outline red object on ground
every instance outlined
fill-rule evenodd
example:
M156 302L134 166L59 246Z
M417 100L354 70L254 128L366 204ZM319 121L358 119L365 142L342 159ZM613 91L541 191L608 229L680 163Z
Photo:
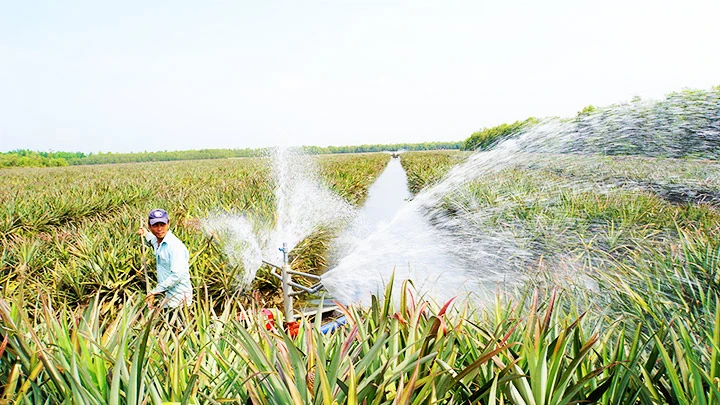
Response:
M294 322L289 322L285 323L285 327L287 332L291 338L293 338L297 337L299 330L299 322L293 321Z
M272 312L268 309L264 308L261 311L265 319L265 326L266 330L271 330L275 325L274 317Z

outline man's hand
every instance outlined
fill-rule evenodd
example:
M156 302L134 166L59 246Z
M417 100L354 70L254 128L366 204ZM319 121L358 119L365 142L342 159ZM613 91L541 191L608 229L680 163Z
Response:
M150 232L144 227L140 227L137 232L139 234L137 235L143 236L148 232Z
M145 302L150 308L154 308L155 306L155 296L159 294L159 293L150 292L145 298Z

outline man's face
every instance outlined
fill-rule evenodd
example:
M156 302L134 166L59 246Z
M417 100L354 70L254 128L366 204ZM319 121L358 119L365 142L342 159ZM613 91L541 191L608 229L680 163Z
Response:
M169 225L170 224L166 223L159 222L152 225L149 225L150 229L151 232L159 239L163 239L167 233L169 228Z

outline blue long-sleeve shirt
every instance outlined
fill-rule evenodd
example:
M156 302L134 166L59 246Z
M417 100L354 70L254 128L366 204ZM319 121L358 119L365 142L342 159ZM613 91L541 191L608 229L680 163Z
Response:
M156 237L150 232L145 233L146 240L154 249L156 257L158 285L150 292L156 294L165 292L167 302L166 305L170 307L176 307L182 303L189 304L192 302L192 287L190 279L189 266L189 253L186 247L175 235L168 231L159 246Z

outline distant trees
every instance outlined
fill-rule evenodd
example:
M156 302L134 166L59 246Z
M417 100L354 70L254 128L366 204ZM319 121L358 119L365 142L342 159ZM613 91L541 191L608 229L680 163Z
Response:
M246 149L207 149L183 151L170 151L127 153L100 153L68 160L71 165L101 164L128 163L162 161L192 160L260 156L265 152L265 149Z
M536 124L539 121L535 118L531 117L523 121L517 121L511 124L502 124L494 127L481 130L474 133L465 141L462 149L467 150L485 150L491 148L500 141L519 133L521 129L527 126Z
M75 153L59 152L37 152L23 149L19 149L4 153L0 153L0 168L7 167L47 167L66 166L69 164L66 158L70 158L76 155Z
M80 152L39 152L27 150L16 150L0 154L0 167L43 167L58 166L104 164L142 162L209 159L256 156L264 154L264 149L205 149L201 150L181 151L168 152L114 153L85 154Z
M597 110L593 105L589 105L585 107L580 111L576 114L580 117L581 116L588 116L595 112Z
M352 146L329 146L325 147L311 146L305 146L304 149L307 153L314 154L356 153L391 151L405 150L410 151L432 150L455 149L460 149L463 143L461 140L457 142L436 142L414 143L382 144L367 144Z
M211 159L263 156L267 154L267 148L253 149L246 148L244 149L207 149L183 151L170 151L127 153L108 153L86 154L78 152L38 152L26 150L18 150L4 153L0 153L0 168L22 166L31 167L106 164L144 162ZM435 142L417 143L360 145L356 146L330 146L326 147L308 146L304 147L307 153L316 154L351 153L408 150L460 149L462 141L456 142Z

